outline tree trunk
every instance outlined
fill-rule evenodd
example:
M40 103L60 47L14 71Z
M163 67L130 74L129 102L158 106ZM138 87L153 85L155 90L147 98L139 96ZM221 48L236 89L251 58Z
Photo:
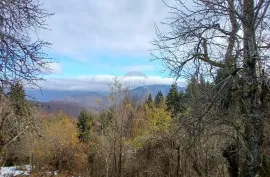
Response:
M120 149L119 154L118 169L118 176L121 177L122 175L122 137L120 140Z
M176 173L176 177L180 177L180 146L177 146L177 160Z
M244 137L245 141L245 146L248 152L245 152L244 167L242 172L244 177L254 177L258 175L260 171L261 165L261 148L262 144L261 140L262 134L262 122L263 116L262 112L261 95L261 91L260 74L258 68L259 55L258 54L255 38L255 33L254 8L254 0L244 0L243 8L243 14L245 18L243 21L244 39L244 45L243 43L244 51L244 63L243 86L243 95L244 104L243 115L245 119L244 125L245 127Z

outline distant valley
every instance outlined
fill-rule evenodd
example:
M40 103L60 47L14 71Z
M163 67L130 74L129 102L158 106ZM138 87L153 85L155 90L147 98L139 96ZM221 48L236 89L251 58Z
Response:
M106 96L110 94L106 92L98 92L76 91L70 91L48 90L26 90L26 94L28 99L33 101L45 112L49 113L53 113L57 112L61 110L66 114L71 117L76 118L82 109L87 109L87 110L96 112L104 108L106 108L106 104L101 105L97 103L99 101L105 104L106 100ZM138 102L143 102L146 98L150 93L154 98L159 91L163 92L164 97L168 93L171 86L169 85L147 85L145 86L141 86L130 90L129 93L130 97ZM184 90L184 87L178 87L178 91Z

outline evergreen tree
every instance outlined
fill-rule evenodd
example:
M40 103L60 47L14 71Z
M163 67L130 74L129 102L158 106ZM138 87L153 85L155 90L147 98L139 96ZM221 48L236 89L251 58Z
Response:
M190 99L194 96L197 91L198 84L198 80L193 76L193 78L192 76L188 82L187 88L186 91L186 95L188 99Z
M89 141L90 137L90 132L91 126L93 119L93 118L92 114L88 112L84 109L80 112L80 115L78 117L78 121L77 125L79 132L79 138L82 142L86 142Z
M167 110L171 112L174 117L178 115L176 114L183 113L186 109L187 105L186 100L186 96L185 92L181 91L182 92L178 93L177 86L177 84L172 84L171 88L170 89L166 98L166 102Z
M167 110L171 112L173 116L176 116L179 112L179 97L177 89L177 84L172 84L170 89L166 98L166 102Z
M153 103L153 99L151 93L150 93L145 103L147 105L150 107L151 107Z
M177 110L179 114L180 113L183 113L185 110L186 112L186 110L188 106L187 100L187 96L185 92L184 91L180 91L180 93L178 95L178 106L179 106Z
M164 99L163 95L161 91L159 91L155 98L155 104L157 107L161 107L160 106L164 100Z
M112 108L107 109L109 110L102 110L99 116L100 121L101 125L101 130L103 133L106 129L111 123L114 116L114 112Z
M22 116L29 116L30 113L30 109L29 104L25 99L25 89L24 91L23 85L18 82L17 83L11 86L10 91L8 94L8 97L11 103L13 110L15 114L16 115L21 117Z

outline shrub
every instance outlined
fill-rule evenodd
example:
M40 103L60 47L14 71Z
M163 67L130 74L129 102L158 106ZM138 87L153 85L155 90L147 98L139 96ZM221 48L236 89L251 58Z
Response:
M57 115L43 120L42 127L40 131L40 137L33 137L33 142L31 146L31 151L33 160L33 164L36 170L40 170L44 169L49 170L56 170L72 172L76 172L84 170L87 160L87 156L84 152L84 147L78 139L78 133L76 125L76 122L71 120L67 117L60 113Z

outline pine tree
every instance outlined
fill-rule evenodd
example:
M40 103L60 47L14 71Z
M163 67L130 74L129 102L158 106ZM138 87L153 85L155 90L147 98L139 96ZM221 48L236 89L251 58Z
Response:
M79 139L83 142L88 142L90 138L90 131L93 119L93 118L92 114L88 112L84 109L80 112L80 115L78 117L78 121L77 125L79 132Z
M187 101L187 96L185 92L184 91L180 91L180 93L178 95L178 106L179 106L177 111L180 113L182 113L186 111L187 109L188 104Z
M171 88L170 89L166 98L166 102L167 110L171 112L172 114L172 116L176 117L179 113L183 113L186 109L186 93L182 91L179 94L177 88L177 84L172 84Z
M145 103L147 105L150 107L152 107L153 101L153 99L151 93L150 93Z
M8 94L8 97L12 105L13 110L15 114L16 115L21 117L22 116L29 116L30 112L30 108L28 103L25 99L25 91L23 87L23 85L18 82L17 83L11 86L10 91Z
M177 89L177 84L172 84L170 89L166 98L166 102L167 110L171 112L173 116L176 116L179 112L179 97Z
M197 90L198 86L199 82L198 84L198 79L194 78L196 77L191 77L189 81L188 80L188 84L186 90L186 96L188 100L189 98L189 100L195 95L196 95Z
M155 98L155 104L157 107L161 107L160 106L164 100L164 99L163 95L161 91L159 91Z

